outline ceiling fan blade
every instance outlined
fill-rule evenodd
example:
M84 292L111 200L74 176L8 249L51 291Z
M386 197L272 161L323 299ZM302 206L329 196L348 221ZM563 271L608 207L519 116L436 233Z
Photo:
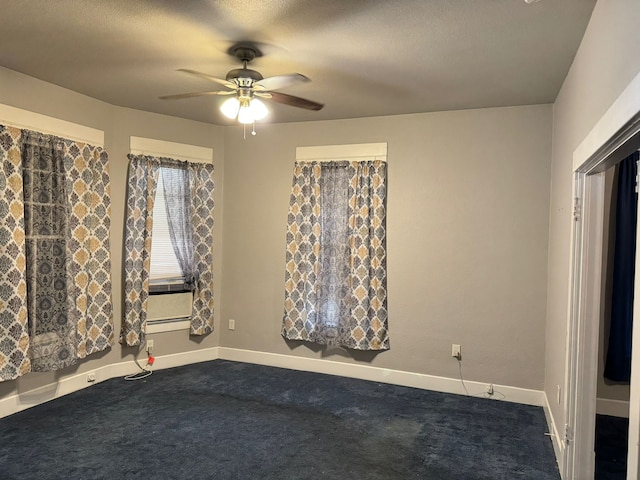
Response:
M237 93L233 91L206 91L204 92L193 92L189 93L179 94L160 96L159 98L165 100L169 100L190 98L200 96L223 95L229 95Z
M275 76L265 78L256 82L256 86L259 85L265 90L276 90L298 83L310 82L309 78L301 74L297 73L288 74Z
M317 111L322 109L324 105L319 103L302 98L278 92L268 92L271 96L271 100L283 104L295 107L311 110Z
M237 85L224 79L219 78L208 74L193 70L187 69L177 69L179 71L193 75L219 84L231 89L236 89Z

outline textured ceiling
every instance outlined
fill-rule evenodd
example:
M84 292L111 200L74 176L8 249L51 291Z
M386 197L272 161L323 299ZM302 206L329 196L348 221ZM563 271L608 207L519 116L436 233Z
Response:
M272 112L266 121L287 122L358 117L553 102L572 61L596 0L543 0L529 5L522 0L165 0L0 0L2 27L0 31L0 65L116 105L224 125L230 123L217 110L224 97L204 97L170 101L157 99L161 95L219 89L212 83L175 71L179 68L195 69L220 77L240 64L225 52L236 40L258 41L265 55L249 65L266 76L297 72L307 75L313 82L296 85L281 91L326 104L323 110L315 112L269 103Z

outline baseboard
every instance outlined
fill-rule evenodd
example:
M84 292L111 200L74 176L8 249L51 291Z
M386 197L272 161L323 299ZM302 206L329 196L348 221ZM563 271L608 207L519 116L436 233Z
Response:
M317 359L247 350L219 347L219 358L229 360L333 375L399 385L454 394L465 394L464 390L459 379L449 378L358 364L352 364L322 359ZM492 399L544 407L546 403L544 392L535 390L494 384L494 395ZM484 396L485 389L488 384L464 380L471 396Z
M4 417L91 386L116 377L121 377L138 372L140 368L130 360L101 367L88 371L66 377L53 384L47 385L0 399L0 418ZM155 357L154 370L158 370L218 359L218 347L209 348ZM86 377L92 373L95 377L95 381L88 382Z
M161 356L157 356L154 365L154 370L158 370L218 359L223 359L241 362L327 374L455 394L465 394L459 379L449 378L358 364L352 364L328 360L222 347L209 348ZM46 402L116 377L122 377L140 371L134 362L130 360L105 366L89 371L66 377L55 383L0 399L0 418ZM541 391L494 384L494 393L493 399L543 407L547 406L545 394ZM486 384L472 381L464 381L471 396L484 396ZM89 383L86 376L91 373L95 376L95 381Z
M596 398L596 414L606 415L624 418L629 418L629 401L611 400L613 399Z
M210 348L200 349L155 357L154 370L158 370L192 364L219 359L219 351L220 347L208 347ZM126 363L130 364L131 362Z
M26 409L83 389L95 384L111 378L109 373L112 366L108 365L91 371L95 376L95 382L88 382L87 379L88 372L72 375L64 378L54 383L16 394L0 399L0 418L13 414ZM16 382L20 382L19 378Z
M545 404L543 408L549 429L549 435L551 439L557 463L561 474L562 474L562 468L564 453L564 442L562 441L562 437L559 432L562 431L557 428L557 424L553 416L547 396L545 391L544 396Z

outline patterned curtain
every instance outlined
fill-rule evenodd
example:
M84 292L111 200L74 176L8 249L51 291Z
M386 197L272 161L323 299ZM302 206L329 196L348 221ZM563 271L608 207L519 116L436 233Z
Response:
M127 345L132 346L140 344L143 328L146 322L149 290L149 280L154 201L160 167L164 165L171 167L180 162L172 159L152 157L144 155L128 155L131 161L129 169L127 208L125 235L125 299L124 318L121 341ZM213 172L213 164L194 163L186 162L187 174L183 177L189 180L188 188L191 201L191 236L193 240L193 265L191 269L195 282L190 334L195 335L205 335L213 331L213 264L212 260L214 191Z
M47 371L61 369L92 353L104 350L113 343L113 330L109 247L110 203L108 157L103 148L29 131L0 126L0 154L3 160L3 171L0 177L0 188L3 192L0 211L8 219L0 230L0 260L3 273L0 284L0 380L13 379L29 371Z
M0 225L0 380L11 380L31 371L31 363L29 355L29 336L27 302L26 259L22 166L20 137L21 130L0 125L0 155L2 159L2 168L0 172L0 216L3 220Z
M160 165L160 159L150 156L129 154L130 162L128 176L127 205L124 251L124 316L121 334L121 342L129 346L140 345L142 329L146 322L151 254L151 245L153 221L153 211Z
M281 335L288 339L299 340L360 350L385 350L389 348L386 283L386 163L381 161L345 162L299 162L295 163L288 221L285 284L285 310Z
M196 275L196 284L194 292L190 332L191 335L205 335L213 332L214 312L213 279L213 234L214 220L213 216L214 208L214 182L213 178L214 166L210 163L188 163L191 181L192 213L194 264Z

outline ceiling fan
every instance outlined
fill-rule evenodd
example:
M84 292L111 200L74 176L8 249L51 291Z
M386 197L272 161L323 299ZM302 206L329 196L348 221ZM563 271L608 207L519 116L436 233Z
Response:
M220 106L222 113L229 118L235 119L244 124L250 124L262 119L268 114L268 110L260 98L291 106L316 111L322 109L324 105L307 99L275 91L297 83L303 83L311 80L307 77L298 73L279 75L265 78L257 71L247 68L248 63L263 54L254 43L242 42L229 47L228 53L236 57L242 64L242 68L234 69L228 72L224 79L190 69L179 69L179 71L211 81L228 89L161 96L160 99L182 99L200 96L217 95L217 96L234 95Z

